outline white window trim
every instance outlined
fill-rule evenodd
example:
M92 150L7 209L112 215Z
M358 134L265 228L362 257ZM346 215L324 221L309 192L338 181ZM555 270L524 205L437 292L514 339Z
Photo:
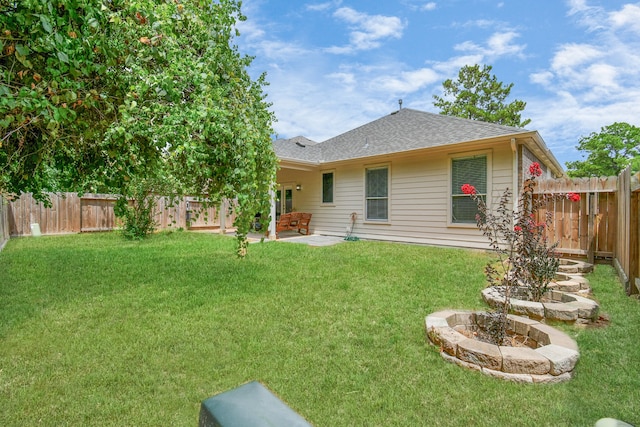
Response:
M455 160L485 155L487 159L487 188L486 199L487 209L491 208L492 191L493 187L492 182L493 171L492 162L492 150L483 150L479 151L449 154L448 158L447 179L447 227L454 228L477 228L476 223L456 223L452 221L452 201L453 195L451 189L453 160Z
M363 209L364 217L363 224L375 224L379 225L382 224L387 225L391 223L391 209L392 203L391 184L392 178L391 163L383 163L377 164L365 165L363 171ZM381 169L386 167L387 171L387 219L371 219L367 218L367 177L366 179L367 170L376 169Z
M321 206L332 207L336 205L336 169L331 169L329 170L322 170L320 176L320 202ZM324 193L323 195L324 187L323 189L324 183L323 176L328 173L333 174L332 190L333 200L330 202L324 202L323 199Z

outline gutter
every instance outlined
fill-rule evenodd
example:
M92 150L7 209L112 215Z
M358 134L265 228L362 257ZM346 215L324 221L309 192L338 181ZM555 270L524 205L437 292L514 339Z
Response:
M525 143L529 141L533 142L534 148L532 151L538 156L542 155L547 160L551 170L555 178L557 178L565 176L564 170L562 166L547 146L537 131L532 131L530 134L530 139L526 140Z

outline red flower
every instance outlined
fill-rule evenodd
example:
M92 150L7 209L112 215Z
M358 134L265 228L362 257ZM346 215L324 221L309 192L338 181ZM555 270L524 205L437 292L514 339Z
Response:
M463 184L461 187L461 189L463 193L468 195L472 195L476 194L476 190L475 187L469 184Z
M514 228L514 231L518 232L522 231L522 227L516 225Z
M580 201L581 198L579 194L571 192L567 194L567 197L570 201L575 202Z
M541 176L542 174L542 170L539 163L537 162L535 162L531 164L529 168L529 171L532 176Z

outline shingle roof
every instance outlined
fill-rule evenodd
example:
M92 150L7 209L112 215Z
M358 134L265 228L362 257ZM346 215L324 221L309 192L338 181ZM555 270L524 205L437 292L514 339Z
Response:
M329 162L387 154L459 143L530 132L525 129L431 113L405 108L320 143L316 143L303 137L274 141L274 148L278 158L318 163Z
M316 142L302 136L298 136L290 139L279 139L273 142L274 149L277 156L281 159L296 160L300 160L308 162L318 163L322 160L321 156L320 145Z

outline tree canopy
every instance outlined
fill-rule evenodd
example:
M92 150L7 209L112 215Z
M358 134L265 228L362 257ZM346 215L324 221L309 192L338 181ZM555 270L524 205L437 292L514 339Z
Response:
M268 212L277 163L271 142L273 117L263 91L266 81L264 75L253 81L246 70L253 59L240 54L233 42L236 21L244 20L239 1L231 0L182 2L178 0L0 0L0 39L2 43L0 94L0 192L13 193L31 192L43 198L43 192L70 189L77 191L113 191L125 197L137 194L142 181L153 191L180 192L202 197L209 204L218 204L223 198L235 200L239 241L243 241L255 212Z
M594 132L580 139L577 149L587 154L586 160L566 162L567 174L572 177L618 176L627 166L632 165L632 172L640 172L640 128L623 122L618 122L602 127L599 133Z
M530 119L522 120L520 113L526 108L526 103L520 100L515 100L507 104L505 101L510 94L513 83L504 86L502 82L498 81L495 75L491 75L492 66L486 65L481 66L476 64L472 66L464 66L459 71L457 80L448 79L443 82L443 97L434 94L434 106L440 108L440 114L453 116L517 127L523 127L530 123Z
M79 171L67 165L72 165L110 121L114 121L116 109L115 101L105 89L101 77L107 74L110 61L108 40L102 33L108 26L108 16L95 1L58 2L42 0L0 0L0 72L2 76L0 83L0 192L11 193L33 192L36 197L42 198L42 191L56 190L70 171L76 178Z

